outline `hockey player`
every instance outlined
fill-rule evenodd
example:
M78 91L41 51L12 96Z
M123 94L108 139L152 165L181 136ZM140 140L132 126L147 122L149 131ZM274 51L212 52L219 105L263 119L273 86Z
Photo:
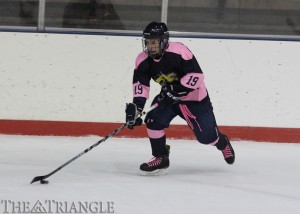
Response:
M184 44L177 42L169 42L169 33L165 23L152 22L148 24L143 33L143 51L136 57L133 79L133 102L126 105L126 120L129 129L142 124L142 119L137 116L143 109L147 99L149 98L150 80L152 79L161 85L161 92L154 99L152 104L158 103L158 107L146 115L145 121L151 145L153 158L150 162L144 163L140 166L140 170L147 174L156 173L169 167L169 152L170 148L166 143L166 137L164 129L169 127L170 123L174 117L179 116L185 120L194 133L196 138L200 143L214 146L223 153L225 161L229 164L233 164L235 160L235 156L234 151L227 136L221 133L218 129L208 93L204 83L204 75L195 57L192 53Z

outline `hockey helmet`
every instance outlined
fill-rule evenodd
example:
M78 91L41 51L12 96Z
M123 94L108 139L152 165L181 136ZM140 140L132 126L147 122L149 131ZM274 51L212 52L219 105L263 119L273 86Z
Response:
M159 22L151 22L151 23L147 25L147 26L143 32L143 49L150 57L155 58L160 58L163 54L165 50L168 46L169 34L168 29L165 23Z

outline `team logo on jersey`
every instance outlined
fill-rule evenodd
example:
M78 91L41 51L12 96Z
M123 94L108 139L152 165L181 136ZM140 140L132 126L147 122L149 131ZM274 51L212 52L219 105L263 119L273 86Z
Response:
M175 73L173 72L171 73L170 73L166 75L162 73L161 72L159 76L158 74L158 76L155 80L155 82L159 83L161 85L166 85L168 82L169 84L175 81L178 81L179 79Z

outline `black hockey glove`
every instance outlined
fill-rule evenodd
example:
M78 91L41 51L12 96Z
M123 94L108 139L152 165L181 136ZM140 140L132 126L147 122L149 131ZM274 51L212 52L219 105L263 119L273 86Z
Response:
M132 103L128 103L127 105L126 103L126 107L125 111L126 115L126 120L127 126L129 129L133 129L135 127L133 126L138 126L142 125L143 121L138 115L140 114L140 111L138 111L136 104Z
M180 98L188 94L190 92L185 91L177 92L173 89L175 89L173 85L165 85L167 86L163 86L161 92L159 96L159 101L164 103L167 104L174 104L178 102L179 102Z

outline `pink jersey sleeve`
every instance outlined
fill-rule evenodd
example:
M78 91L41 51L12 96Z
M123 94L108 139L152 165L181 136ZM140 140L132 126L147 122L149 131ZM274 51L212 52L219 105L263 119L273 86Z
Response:
M195 89L199 88L204 81L204 75L200 73L189 73L187 74L181 78L180 83L184 86L188 88Z
M145 52L141 52L137 57L135 63L135 69L137 69L141 62L143 62L148 56Z
M185 60L189 60L193 58L193 54L191 52L186 46L181 43L177 42L170 42L168 49L166 51L175 53L181 55L181 57Z
M133 84L133 97L144 97L148 99L149 98L150 88L150 87L143 85L139 82L137 82Z
M183 77L182 77L180 81L182 85L188 88L195 89L186 96L181 98L182 101L199 101L203 99L207 96L207 91L206 87L204 83L204 75L199 73L188 73L188 74Z

